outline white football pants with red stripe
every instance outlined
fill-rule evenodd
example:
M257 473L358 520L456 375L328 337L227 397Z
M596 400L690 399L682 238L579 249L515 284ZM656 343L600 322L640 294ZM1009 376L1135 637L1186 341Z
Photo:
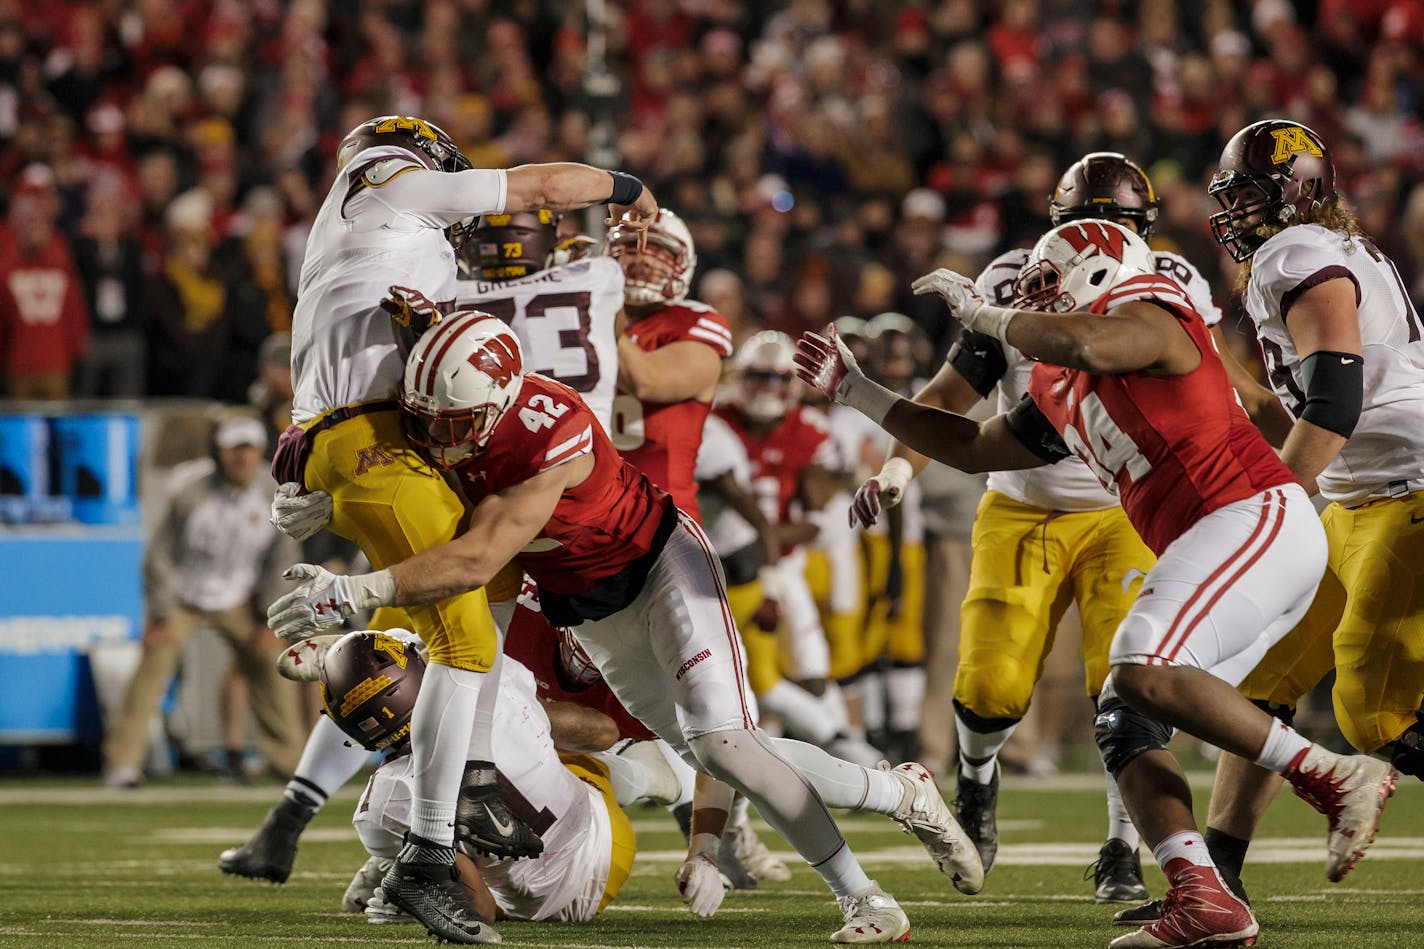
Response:
M1110 653L1110 664L1178 665L1200 668L1236 686L1258 663L1266 652L1302 618L1313 598L1327 562L1326 538L1319 518L1303 487L1290 483L1212 511L1167 547L1143 582L1140 594L1115 634Z
M629 712L687 759L687 739L722 731L753 729L759 716L748 684L740 637L728 606L720 563L699 526L679 512L679 521L651 570L639 595L625 608L601 620L585 622L573 628L574 636L600 670L606 683Z

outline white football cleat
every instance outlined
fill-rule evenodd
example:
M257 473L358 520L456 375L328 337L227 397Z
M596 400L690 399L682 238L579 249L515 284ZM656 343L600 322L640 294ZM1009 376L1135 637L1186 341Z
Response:
M1326 871L1329 882L1339 882L1363 856L1375 836L1386 801L1394 792L1398 774L1390 764L1364 755L1340 756L1313 743L1299 763L1284 774L1294 793L1329 818Z
M277 667L280 675L290 680L300 682L311 682L320 680L321 661L330 647L344 635L343 633L314 636L291 645L280 654L277 661Z
M892 769L883 761L880 769L890 771L905 787L905 797L890 815L901 824L906 833L916 836L926 848L939 869L962 894L977 894L983 887L985 875L982 861L975 846L956 820L929 771L917 762L906 762Z
M832 943L849 944L869 944L910 941L910 924L908 918L894 898L884 892L874 880L869 889L863 894L843 898L838 901L843 914L844 925L829 937Z
M678 777L666 760L656 741L630 741L617 753L618 757L634 762L644 768L650 781L650 790L639 800L650 801L661 806L671 806L678 801L682 793L682 786Z
M782 882L791 880L791 871L783 861L775 857L761 840L747 820L729 827L734 855L752 876L759 880ZM727 839L724 834L724 846Z
M356 873L343 895L342 904L342 912L355 914L364 912L377 887L392 864L394 858L384 858L371 856Z

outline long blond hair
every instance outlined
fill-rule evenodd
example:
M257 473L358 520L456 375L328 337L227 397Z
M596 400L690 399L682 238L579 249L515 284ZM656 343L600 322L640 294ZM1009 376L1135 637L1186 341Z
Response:
M1345 237L1368 237L1361 228L1354 214L1338 193L1332 195L1314 204L1297 219L1289 224L1259 225L1255 231L1264 241L1285 229L1303 224L1315 224L1336 232ZM1239 268L1233 292L1243 297L1251 275L1253 256L1242 262Z

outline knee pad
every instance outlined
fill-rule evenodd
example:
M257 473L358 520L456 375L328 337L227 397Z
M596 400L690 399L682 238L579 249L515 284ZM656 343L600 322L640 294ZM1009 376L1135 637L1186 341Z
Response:
M1291 706L1262 699L1252 699L1251 703L1288 726L1292 725L1297 710Z
M1424 720L1410 727L1398 738L1390 744L1392 765L1402 774L1410 775L1424 780Z
M984 717L975 713L957 699L952 699L952 703L956 716L970 731L981 734L989 734L1001 731L1015 725L1020 721L1022 717Z
M1130 762L1145 752L1165 749L1172 736L1171 727L1153 720L1133 709L1116 696L1110 696L1100 701L1095 719L1095 739L1106 767L1115 780Z

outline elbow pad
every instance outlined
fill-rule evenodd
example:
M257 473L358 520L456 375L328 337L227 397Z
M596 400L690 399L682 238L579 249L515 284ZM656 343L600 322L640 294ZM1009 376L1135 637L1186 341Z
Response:
M1348 439L1355 427L1362 409L1363 397L1363 356L1331 351L1317 351L1301 361L1301 372L1306 401L1297 417Z

